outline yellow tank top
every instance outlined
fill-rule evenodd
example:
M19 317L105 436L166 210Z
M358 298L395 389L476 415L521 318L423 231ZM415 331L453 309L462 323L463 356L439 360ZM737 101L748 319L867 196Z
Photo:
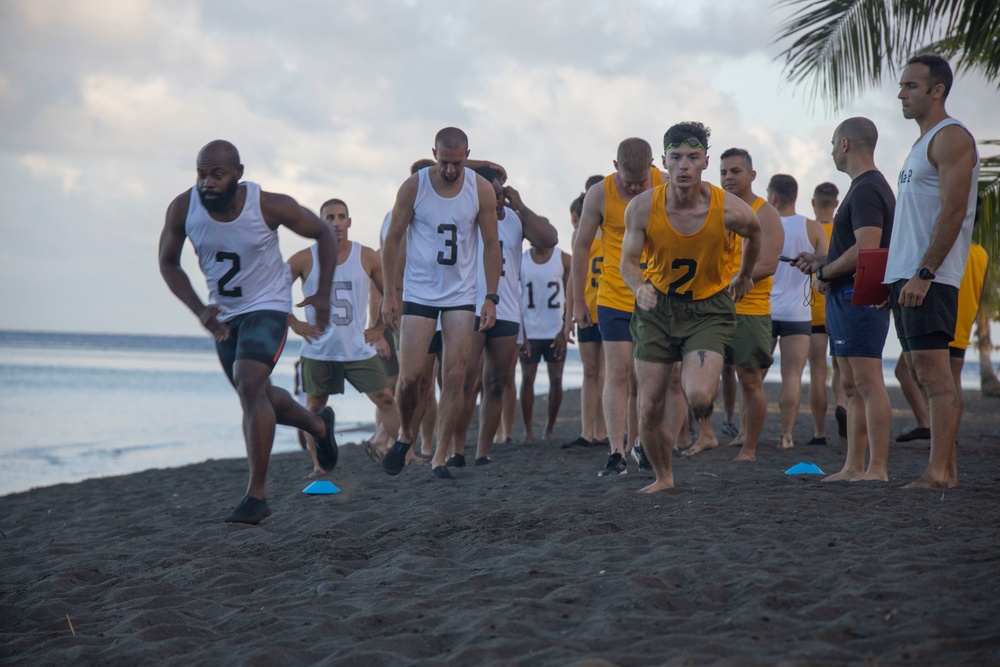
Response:
M670 222L665 209L666 184L654 188L645 249L649 262L646 278L660 291L674 298L696 300L709 298L728 288L731 280L735 249L735 234L726 230L724 206L725 191L712 184L709 210L704 223L698 231L685 236L677 231Z
M965 270L959 289L958 298L958 314L955 335L950 347L965 350L968 346L970 339L972 327L980 306L980 300L988 262L988 255L981 245L972 242Z
M585 299L593 322L598 322L597 309L597 300L599 288L602 278L602 266L604 258L603 253L603 242L602 238L595 238L590 248L588 276L585 286Z
M735 304L737 314L748 315L770 315L770 294L772 286L772 276L768 277L758 282L755 282L753 288L745 295L743 299ZM743 252L741 236L735 234L735 253L733 263L733 277L741 270ZM758 197L751 206L752 210L757 213L767 200Z
M604 260L597 298L598 305L628 312L633 312L635 296L624 282L620 274L621 250L625 229L624 213L628 203L620 194L614 180L614 173L605 178L603 183L605 196L604 219L601 227L602 235ZM663 183L659 169L650 168L653 188ZM641 261L645 264L646 258L644 253Z
M813 297L811 309L812 325L815 326L825 325L825 295L820 293L813 288L812 293ZM823 229L826 234L828 243L831 240L833 223L832 222L824 222L820 223Z

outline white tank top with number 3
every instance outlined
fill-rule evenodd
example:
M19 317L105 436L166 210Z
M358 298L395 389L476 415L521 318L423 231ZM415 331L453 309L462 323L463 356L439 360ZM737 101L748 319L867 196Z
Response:
M478 237L476 220L480 209L475 172L465 167L463 187L457 196L445 199L436 193L430 181L429 170L437 167L429 167L418 172L418 188L414 206L414 216L408 227L403 292L403 300L436 307L476 306L476 256Z
M324 335L312 343L305 341L301 349L301 356L313 360L342 362L367 360L376 355L376 350L365 341L364 334L366 326L370 284L370 277L365 273L361 260L361 245L352 241L352 247L347 259L336 267L330 293L331 305L328 327ZM311 247L312 259L312 269L303 284L303 295L308 298L317 292L319 271L318 246ZM306 305L306 316L309 323L316 324L315 308Z

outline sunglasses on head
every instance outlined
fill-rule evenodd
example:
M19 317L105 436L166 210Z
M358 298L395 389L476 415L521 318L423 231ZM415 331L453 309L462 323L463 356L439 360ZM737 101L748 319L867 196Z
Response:
M702 144L699 139L692 137L678 142L665 145L664 150L667 151L675 149L685 145L691 148L704 150L707 154L708 147Z

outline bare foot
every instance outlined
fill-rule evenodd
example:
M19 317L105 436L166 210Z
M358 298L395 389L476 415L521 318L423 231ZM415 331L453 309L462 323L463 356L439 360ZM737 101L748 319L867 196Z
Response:
M839 472L828 476L821 480L824 482L845 481L849 481L861 478L864 473L860 471L856 471L844 469Z
M554 435L552 430L546 430L544 436L544 440L548 441L553 439Z
M791 435L782 435L779 441L778 445L778 449L790 449L794 447L794 441Z
M710 439L702 437L692 446L683 452L683 455L687 457L692 457L704 451L716 448L718 445L718 441L715 437Z
M925 474L923 477L916 481L906 485L902 488L918 488L939 489L954 488L958 486L958 479L935 480L930 478Z
M524 439L524 443L528 444L532 444L534 443L534 439L533 434L527 432Z
M316 479L327 475L327 472L321 468L314 468L311 472L305 475L305 479Z
M868 470L862 475L851 478L849 481L853 482L866 481L878 481L887 482L888 478L887 473Z
M674 487L673 477L672 474L662 479L662 480L658 477L656 481L649 485L641 489L636 493L649 494L664 490L670 489Z
M735 460L740 461L756 461L756 448L749 448L743 445Z

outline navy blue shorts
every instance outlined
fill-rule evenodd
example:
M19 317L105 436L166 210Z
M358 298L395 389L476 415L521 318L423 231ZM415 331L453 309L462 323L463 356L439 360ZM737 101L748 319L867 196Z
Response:
M853 286L848 283L839 285L832 284L827 294L826 307L826 325L828 333L831 357L855 357L882 358L883 350L889 327L889 310L879 310L873 306L852 306L851 302Z
M594 324L590 327L578 328L577 335L578 343L601 343L602 339L599 324Z
M624 341L625 342L632 342L633 340L630 328L632 317L632 312L619 310L604 306L598 305L598 321L600 334L603 341L612 342Z
M231 383L235 386L233 366L236 360L251 360L266 364L272 370L279 359L286 341L289 317L288 313L277 311L264 310L245 313L227 321L230 331L229 337L226 341L216 342L217 353L224 370Z

